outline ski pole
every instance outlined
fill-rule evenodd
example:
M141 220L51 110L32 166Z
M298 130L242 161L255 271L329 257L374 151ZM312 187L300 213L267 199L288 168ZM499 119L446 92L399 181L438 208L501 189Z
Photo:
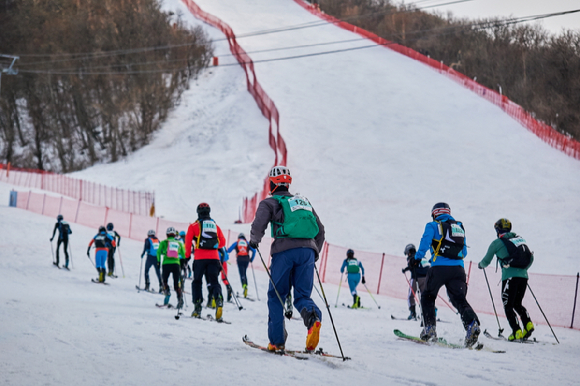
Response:
M87 256L93 266L96 268L95 262L94 264L91 258L89 253L87 253Z
M73 258L72 249L70 242L70 240L68 244L70 256L71 267L74 268Z
M256 291L257 300L260 301L259 295L258 292L257 282L256 282L254 270L253 266L253 262L250 262L251 267L252 269L253 277L255 285Z
M330 317L334 332L343 360L344 361L345 361L352 358L346 357L345 357L340 343L333 319L330 309L321 281L318 270L316 264L314 264L315 269L319 283L324 299L325 304Z
M532 290L528 282L527 286L532 294L540 310L543 315L553 334L558 344L560 343L553 330L548 320L539 303Z
M374 297L371 292L366 285L367 284L363 284L367 290L369 294L377 306L379 310L381 308L376 301Z
M50 243L51 247L52 259L53 264L55 264L55 258L53 246L52 241L51 239Z
M140 292L141 278L142 274L143 260L143 256L141 256L140 273L139 277L139 281L138 288L139 288L138 292Z
M226 281L227 281L226 288L232 292L233 295L233 290L230 284L229 285L229 280L226 275L224 270L223 267L221 260L218 259L218 261L220 266L221 272L224 276ZM243 306L240 304L238 298L237 300L237 296L233 296L235 302L237 306L240 311L243 309Z
M285 309L285 304L276 287L272 277L270 273L270 271L266 265L259 249L256 246L256 250L257 250L264 267L269 277L271 283L274 289L276 294L280 301L282 305L282 308Z
M335 305L335 309L337 307L339 298L340 291L343 277L344 273L342 272L341 272L341 276L339 284L339 287L337 293L337 297Z
M502 329L500 324L493 298L489 283L486 272L485 268L483 268L483 270L485 278L488 288L493 307L495 316L496 316L496 320L498 324L498 337L501 337L504 330L505 329Z
M120 263L122 270L123 278L125 278L125 276L123 266L121 254L120 248L118 248Z

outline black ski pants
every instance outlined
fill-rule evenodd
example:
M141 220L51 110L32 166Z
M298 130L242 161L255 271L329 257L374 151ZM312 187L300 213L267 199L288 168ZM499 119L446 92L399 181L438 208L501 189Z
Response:
M223 299L221 286L218 281L218 277L220 270L220 261L216 259L207 259L195 260L194 258L193 267L193 274L194 278L192 284L192 299L194 304L200 304L203 302L202 287L202 280L205 275L208 286L208 290L212 292L208 296L217 300L221 298Z
M58 238L57 242L56 253L56 263L58 266L59 262L59 253L60 245L63 244L63 248L65 256L66 261L65 263L67 266L69 261L68 246L68 238Z
M156 255L152 255L148 254L147 257L145 265L145 281L148 285L150 283L149 272L149 271L152 265L153 266L155 270L155 272L158 278L160 285L162 284L162 280L158 261Z
M115 266L114 255L116 248L114 247L110 247L108 252L108 256L107 261L108 269L109 273L114 273Z
M426 278L427 278L426 287L421 296L421 303L424 320L426 326L436 326L435 303L439 290L442 286L446 287L449 298L454 307L456 307L461 317L465 329L475 320L479 321L477 316L472 308L466 300L466 277L464 268L460 266L437 266L429 268Z
M245 260L238 259L237 262L239 272L242 284L243 285L247 285L248 283L247 274L247 270L249 263L249 261L244 259Z
M180 269L180 265L176 263L177 264L167 264L163 265L162 270L162 277L164 289L166 294L170 293L168 281L171 274L173 276L174 288L179 298L181 297L181 282Z
M522 304L522 303L527 287L528 278L513 277L502 281L502 300L506 316L514 334L520 328L516 314L517 313L521 319L523 325L523 329L531 319L526 309Z

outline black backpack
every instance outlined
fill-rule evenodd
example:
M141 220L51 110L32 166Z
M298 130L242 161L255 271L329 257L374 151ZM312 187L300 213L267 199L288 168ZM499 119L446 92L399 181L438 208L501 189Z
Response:
M502 237L500 239L506 247L509 255L507 258L501 259L501 265L505 268L511 267L516 268L527 268L531 263L533 254L527 245L525 239L518 235L510 239Z

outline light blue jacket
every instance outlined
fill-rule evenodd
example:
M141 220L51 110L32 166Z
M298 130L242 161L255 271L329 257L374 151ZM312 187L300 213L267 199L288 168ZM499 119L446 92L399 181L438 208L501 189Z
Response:
M420 244L414 259L421 260L426 255L427 251L431 251L431 257L430 262L432 267L439 266L459 266L464 267L463 259L467 256L467 244L465 244L461 253L460 254L462 258L460 260L448 258L441 256L434 257L434 252L432 246L431 247L433 239L440 239L441 235L439 231L438 224L435 220L426 224L424 232L422 236ZM447 214L442 214L435 219L438 221L455 220L453 217ZM461 222L457 223L461 225Z

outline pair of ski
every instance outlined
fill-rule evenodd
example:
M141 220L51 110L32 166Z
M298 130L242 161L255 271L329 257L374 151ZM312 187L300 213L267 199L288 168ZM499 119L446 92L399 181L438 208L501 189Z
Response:
M246 296L246 297L243 296L238 293L236 293L236 297L239 299L243 299L248 300L253 302L256 300L252 298Z
M533 344L537 343L541 343L536 340L536 338L531 339L533 340L527 339L526 340L522 339L510 341L505 337L502 334L497 337L492 336L487 330L484 330L483 334L488 338L495 340L502 341L504 341L512 343Z
M61 267L55 262L53 262L53 265L59 269L64 269L68 271L70 271L70 268L69 268L65 266Z
M106 282L101 282L95 279L91 278L91 282L98 284L109 285L111 284Z
M137 285L134 287L140 292L146 292L150 293L159 294L163 295L163 293L159 293L159 292L152 289L149 289L141 288Z
M344 357L331 354L325 353L321 347L315 351L309 351L303 350L299 351L289 350L280 350L274 351L268 350L268 348L257 344L250 340L246 334L242 339L245 344L249 346L271 354L283 356L287 356L295 358L299 360L308 360L312 356L335 358L346 360L350 360L350 357Z
M396 317L393 315L391 315L391 319L393 320L410 321L420 321L420 318L414 319L404 318ZM437 323L449 323L451 322L440 320L442 319L437 319Z
M505 351L500 350L496 350L489 348L485 347L482 343L477 343L473 346L469 347L462 345L451 343L443 338L439 338L435 341L425 341L417 337L405 334L396 328L393 333L401 340L409 341L420 344L432 346L436 346L454 349L467 349L479 351L486 351L494 353L505 353Z
M223 320L223 318L219 320L214 317L213 315L209 314L208 313L205 317L200 315L201 316L192 316L192 318L197 319L205 320L207 321L211 321L219 323L227 324L231 324L231 322Z

